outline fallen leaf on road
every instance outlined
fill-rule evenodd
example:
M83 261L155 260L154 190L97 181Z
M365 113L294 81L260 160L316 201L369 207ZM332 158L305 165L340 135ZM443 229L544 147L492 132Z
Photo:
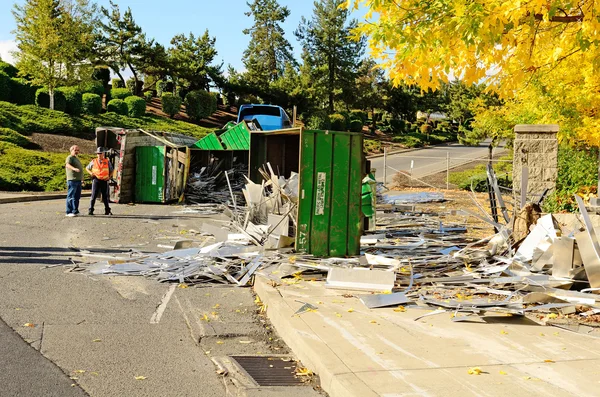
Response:
M406 312L406 308L403 306L398 306L398 307L393 309L394 312Z
M82 374L86 372L85 370L74 370L73 372L75 373Z
M370 323L372 324L376 324L378 323L374 320L371 320Z
M93 342L101 342L101 339L94 339Z
M549 313L551 314L548 314L547 318L550 319L554 319L558 318L558 314L554 313Z
M217 303L217 305L216 303L213 307L213 309L216 309L220 308L221 305Z
M28 327L33 328L35 327L35 324L31 323L26 323L22 326L24 327Z
M343 316L339 313L335 313L335 314L337 317L341 317Z
M148 377L142 376L135 376L135 380L146 380L147 378Z
M543 361L546 363L555 363L555 361L550 359L547 359Z
M483 371L478 367L471 367L473 368L469 368L467 372L468 372L469 375L480 375Z
M240 341L239 342L239 343L244 344L249 344L253 342L251 341L242 340Z
M354 309L352 308L350 308L346 311L350 313L354 312Z
M188 285L184 284L180 284L179 283L178 288L182 288L182 289L190 287Z
M207 322L210 322L210 320L208 316L206 315L208 314L204 314L202 318L200 319L205 321Z
M313 375L312 371L306 368L302 367L297 367L296 371L296 375L299 376L311 376Z
M508 335L508 332L504 330L503 331L502 329L500 333L504 335Z
M503 371L499 371L500 375L507 375L507 372Z
M224 344L224 342L222 341L216 341L216 344Z

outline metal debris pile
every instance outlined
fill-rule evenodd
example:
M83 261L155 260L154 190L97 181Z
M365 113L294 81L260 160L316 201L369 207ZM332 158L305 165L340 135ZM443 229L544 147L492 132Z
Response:
M210 203L233 204L231 201L232 197L237 205L244 205L244 197L241 192L244 185L247 172L247 167L242 164L234 164L233 169L224 169L224 160L219 160L211 163L190 174L187 184L185 196L188 203Z

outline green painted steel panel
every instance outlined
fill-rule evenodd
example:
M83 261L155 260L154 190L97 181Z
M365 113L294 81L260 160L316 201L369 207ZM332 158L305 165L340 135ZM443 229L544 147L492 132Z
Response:
M228 150L249 150L250 146L250 132L245 122L243 121L235 126L229 129L220 135L220 139L225 145Z
M194 144L194 148L195 147L206 150L224 150L224 149L217 135L213 132L212 132L201 139Z
M135 198L136 202L164 202L165 170L165 160L166 146L141 146L136 148L136 170L135 193Z
M298 225L296 245L298 251L306 252L318 256L345 256L358 255L360 251L360 238L362 231L361 191L364 163L364 156L362 146L363 134L357 133L312 130L302 132L301 138L300 169L300 196L298 214Z

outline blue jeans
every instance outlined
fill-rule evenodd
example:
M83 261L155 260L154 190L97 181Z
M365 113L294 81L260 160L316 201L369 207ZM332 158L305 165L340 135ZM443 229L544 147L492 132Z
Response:
M76 213L75 214L79 213L79 203L81 195L82 187L82 182L77 180L68 180L67 183L68 187L66 203L66 214L72 213Z

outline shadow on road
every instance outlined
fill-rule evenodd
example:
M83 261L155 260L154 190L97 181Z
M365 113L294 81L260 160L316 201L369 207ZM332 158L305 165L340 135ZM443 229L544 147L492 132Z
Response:
M76 256L79 258L78 254L79 250L71 248L49 247L12 247L0 247L0 263L13 264L57 265L65 265L72 264L71 258ZM99 250L87 249L90 253L115 254L122 254L131 252L131 249L105 249Z

